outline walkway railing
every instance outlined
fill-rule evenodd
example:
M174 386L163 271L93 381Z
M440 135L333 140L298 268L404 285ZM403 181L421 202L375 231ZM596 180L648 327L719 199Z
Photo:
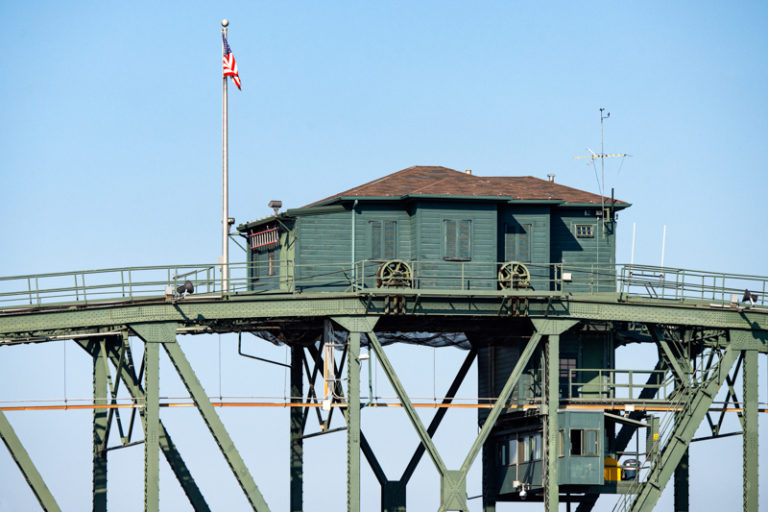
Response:
M389 262L378 260L360 260L353 265L347 262L298 265L286 260L258 264L230 263L229 289L224 292L220 264L152 266L0 277L0 308L5 309L67 303L83 304L98 301L124 301L183 294L179 288L189 281L196 295L210 295L279 292L355 292L409 290L475 291L512 293L535 292L573 294L619 292L624 298L637 296L668 300L705 300L713 307L732 308L767 306L768 277L633 265L579 265L564 263L524 263L526 278L499 279L504 262L405 260L407 276L396 273L388 280L385 267Z

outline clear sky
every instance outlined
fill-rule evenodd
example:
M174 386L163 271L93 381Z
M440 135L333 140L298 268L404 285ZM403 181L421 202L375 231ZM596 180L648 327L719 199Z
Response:
M605 152L632 155L606 162L606 189L634 205L619 216L617 262L629 262L633 222L637 227L635 263L659 264L663 226L667 226L665 263L669 266L768 275L763 197L768 187L765 156L768 124L768 6L763 2L518 2L145 2L3 2L0 8L0 275L125 266L215 262L220 253L221 191L221 76L220 19L231 19L229 40L239 66L243 91L230 87L231 214L239 223L267 215L271 198L294 208L412 165L439 165L487 176L556 174L556 182L596 192L595 169L572 157L600 147L599 107L612 112L605 125ZM89 413L8 413L65 510L85 510L90 504L90 417ZM1 350L0 400L60 397L66 377L68 396L88 396L90 385L89 361L72 346L54 345ZM221 412L273 510L285 510L287 487L287 416L285 411L227 411ZM693 448L692 510L708 509L714 498L726 507L741 496L740 439L732 438ZM194 411L163 411L163 418L175 427L194 464L216 509L240 510L246 506ZM344 502L343 434L308 446L307 510L340 510ZM222 337L225 394L283 394L284 372L235 357L235 338ZM111 452L111 510L136 510L141 502L142 448ZM0 450L0 510L25 510L35 502L5 450ZM373 444L390 453L393 475L410 455L386 448L387 433L401 427L410 447L417 441L401 413L367 412L383 439ZM207 387L218 387L218 369L207 363L219 353L217 337L196 337L183 344ZM412 511L434 508L437 476L426 457L416 477L426 491L411 491ZM464 354L450 348L437 352L437 389L446 389ZM161 504L167 510L184 507L184 497L164 467ZM414 368L403 370L414 394L432 394L432 379ZM364 464L364 510L376 510L379 490ZM432 367L433 352L400 347L393 354ZM451 433L464 442L474 433L473 417L459 415ZM283 359L284 348L265 347L253 340L254 351ZM161 382L169 396L183 391L171 374ZM763 468L761 504L768 508L768 486ZM479 473L474 470L468 493L479 494ZM762 419L762 454L768 442L766 419ZM437 437L451 456L452 437ZM761 373L761 400L766 400L766 373ZM714 457L723 471L710 474ZM233 261L244 254L233 245ZM462 391L473 393L473 380Z

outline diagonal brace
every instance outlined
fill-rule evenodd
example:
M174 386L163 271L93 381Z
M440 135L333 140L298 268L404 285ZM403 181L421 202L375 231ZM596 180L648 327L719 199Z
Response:
M44 481L12 427L8 421L4 413L0 409L0 436L7 447L13 459L19 468L41 506L46 512L60 512L61 510L49 490Z
M374 332L370 330L367 334L371 347L374 351L381 365L384 372L394 389L408 417L416 430L421 441L431 458L441 477L446 475L447 469L432 440L420 419L382 347Z
M253 509L259 512L267 512L269 508L254 481L245 463L234 445L232 440L214 409L195 373L177 342L163 343L163 347L167 353L210 431Z

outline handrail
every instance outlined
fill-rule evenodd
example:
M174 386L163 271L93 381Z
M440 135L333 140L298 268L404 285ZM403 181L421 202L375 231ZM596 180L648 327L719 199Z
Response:
M527 281L499 283L499 270L505 262L480 261L405 260L411 277L383 283L379 275L384 260L359 260L351 267L349 262L335 262L304 264L284 260L270 263L231 263L228 294L259 293L268 292L333 291L364 292L371 289L453 290L458 291L482 290L503 292L528 291L557 292L565 294L619 293L622 300L641 297L663 300L688 301L695 300L708 302L710 306L722 308L768 307L768 277L745 274L732 274L666 267L639 265L610 265L558 263L523 263L529 274ZM84 304L107 299L129 300L166 295L167 287L172 287L171 294L188 279L193 284L196 294L222 294L221 266L217 264L185 264L179 265L114 268L0 277L0 307L31 307L62 303ZM747 289L752 300L744 301Z

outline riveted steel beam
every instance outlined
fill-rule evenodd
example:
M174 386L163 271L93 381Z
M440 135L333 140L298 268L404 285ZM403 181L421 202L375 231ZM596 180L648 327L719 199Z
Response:
M754 351L746 351L744 355L743 386L744 404L743 445L743 512L757 512L759 507L758 494L759 479L758 470L759 457L758 434L758 353Z
M269 508L254 481L245 463L236 448L232 440L214 409L189 362L177 342L162 344L193 400L196 406L240 486L253 509L258 512L267 512ZM158 344L147 343L148 348ZM147 415L147 423L149 428L150 417Z
M694 388L691 395L684 404L684 414L679 415L680 420L675 422L674 428L662 450L659 459L654 465L649 473L647 481L642 487L632 504L631 512L650 512L655 506L663 490L683 456L696 430L703 419L713 400L738 356L738 351L728 346L723 352L715 367L711 368L706 381Z
M92 499L94 512L106 512L107 508L107 454L106 447L108 431L108 413L106 408L93 408L93 426L92 481ZM106 405L108 400L107 375L108 366L107 350L106 346L107 340L103 338L91 342L93 365L93 405Z
M161 419L160 422L160 435L159 440L161 449L167 461L195 512L210 512L208 505L194 480L181 455L178 451ZM117 369L117 377L121 379L132 397L137 403L143 403L146 399L144 391L136 375L130 356L121 361L119 353L113 349L109 351L109 358ZM145 408L138 408L143 420L145 417ZM142 421L145 429L146 421Z
M51 512L60 512L61 510L58 505L23 445L3 412L0 409L0 437L8 449L14 461L21 471L24 477L41 506L44 511Z
M360 374L360 332L350 332L347 339L348 350L347 355L347 371L348 379L346 416L347 422L347 512L360 512L360 506Z
M303 512L303 443L304 411L299 407L291 407L289 415L290 426L289 445L290 483L290 512ZM294 344L291 348L291 368L290 372L291 392L291 402L300 404L303 394L303 373L304 352L302 347Z
M421 441L442 478L446 474L447 469L431 438L428 433L415 410L391 363L385 353L375 334L372 331L367 333L370 345L379 361L384 372L394 389L400 402L405 410L408 417L415 429Z

